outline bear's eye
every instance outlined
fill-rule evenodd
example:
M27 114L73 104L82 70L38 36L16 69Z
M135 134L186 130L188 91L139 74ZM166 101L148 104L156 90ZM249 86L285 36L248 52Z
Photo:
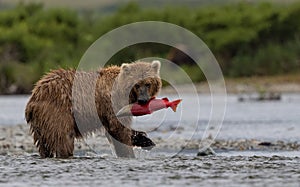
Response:
M135 85L135 88L138 89L140 88L140 85L136 84L138 85Z
M151 84L149 83L147 83L144 85L148 88L150 88Z

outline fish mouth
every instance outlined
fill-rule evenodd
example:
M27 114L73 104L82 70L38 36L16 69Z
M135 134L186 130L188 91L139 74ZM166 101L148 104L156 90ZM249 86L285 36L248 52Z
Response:
M131 111L132 105L127 105L125 106L118 111L116 115L116 117L133 116L132 115Z

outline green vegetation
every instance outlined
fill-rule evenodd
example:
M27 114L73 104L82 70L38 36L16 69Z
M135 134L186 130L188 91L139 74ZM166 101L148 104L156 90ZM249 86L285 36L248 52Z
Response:
M31 90L33 85L45 72L58 67L76 67L81 57L90 44L103 34L122 25L138 21L154 20L169 22L182 26L198 35L209 47L216 56L225 75L231 77L270 75L299 72L300 68L300 3L281 5L266 3L253 4L249 3L238 3L230 5L206 6L197 8L185 7L167 7L159 9L143 9L135 3L128 3L113 14L103 15L95 12L81 13L64 8L50 8L46 9L40 4L20 4L12 9L0 11L0 93L27 93ZM125 48L115 55L109 62L117 64L151 56L167 57L170 50L168 46L156 44L139 44ZM189 73L194 81L200 81L204 79L200 70L184 64L182 68Z

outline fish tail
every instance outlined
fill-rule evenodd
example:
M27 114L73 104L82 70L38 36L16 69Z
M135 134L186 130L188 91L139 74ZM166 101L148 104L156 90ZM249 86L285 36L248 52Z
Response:
M177 99L179 100L172 101L171 105L170 106L173 111L176 112L178 104L183 100L181 99Z

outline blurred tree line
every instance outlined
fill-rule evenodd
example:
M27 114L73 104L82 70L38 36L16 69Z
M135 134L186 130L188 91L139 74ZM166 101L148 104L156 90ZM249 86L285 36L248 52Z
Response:
M127 4L111 15L103 15L96 12L79 13L75 11L60 8L46 9L40 4L21 4L12 9L2 10L0 14L0 93L29 93L35 83L43 74L51 69L60 67L67 68L71 67L76 68L81 57L90 44L107 32L122 25L139 21L163 21L173 23L188 29L200 37L208 46L217 58L225 76L235 77L259 75L269 75L299 72L300 68L300 3L288 4L281 6L275 4L265 3L252 4L248 3L242 3L227 5L193 8L172 6L159 9L143 9L134 3ZM110 63L119 64L150 56L170 57L172 50L169 46L158 44L139 44L125 48L112 57ZM204 79L201 71L189 63L184 61L179 64L189 73L194 81L200 81Z

